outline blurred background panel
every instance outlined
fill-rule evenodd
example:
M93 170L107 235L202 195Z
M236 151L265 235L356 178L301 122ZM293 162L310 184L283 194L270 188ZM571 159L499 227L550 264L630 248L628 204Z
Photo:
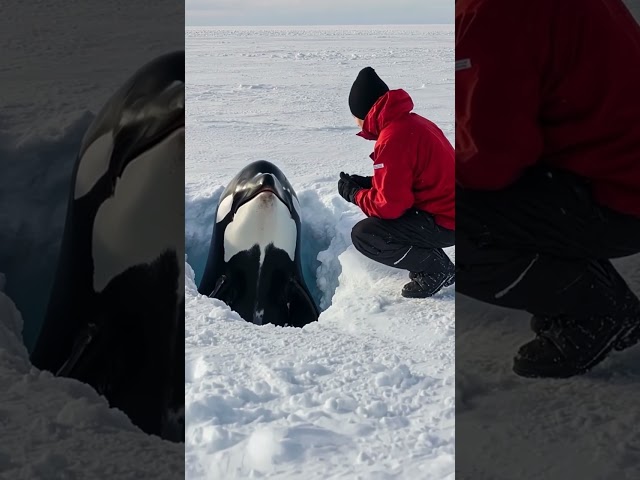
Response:
M173 0L131 2L118 0L57 2L48 0L27 2L3 1L0 22L0 49L3 55L0 70L0 360L0 402L6 423L0 444L0 476L19 478L42 478L52 471L65 478L184 478L183 444L163 441L131 420L133 411L122 402L115 409L114 383L94 381L92 385L67 378L52 378L47 368L32 368L30 357L54 297L53 286L81 282L89 289L94 287L84 280L62 278L59 274L65 225L74 197L73 175L83 141L91 141L90 125L117 125L116 115L106 122L97 117L101 110L140 69L164 54L184 50L184 2ZM70 358L87 337L77 329L70 334L60 329L60 338L50 337L47 344L76 345L64 350ZM96 303L83 314L57 319L67 326L79 322L91 323L103 307ZM107 342L112 352L123 351L127 338L139 338L119 326L120 340ZM76 306L82 301L74 285L69 294ZM165 350L167 358L183 346L181 331L179 345ZM67 260L80 257L80 248L70 248ZM183 99L183 67L178 69L181 93L176 94ZM184 141L176 159L182 166ZM183 168L176 171L177 182L183 182ZM183 378L182 360L178 362L179 377ZM182 210L182 190L178 197L178 210ZM156 369L155 380L167 373ZM114 236L123 232L115 223ZM132 376L137 366L128 364ZM181 257L184 247L177 245ZM121 365L112 371L123 372ZM106 155L99 161L110 161Z

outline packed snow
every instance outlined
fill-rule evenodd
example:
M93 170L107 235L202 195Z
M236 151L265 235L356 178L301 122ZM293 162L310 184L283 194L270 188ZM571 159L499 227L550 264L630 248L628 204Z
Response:
M37 480L95 478L142 479L174 479L185 470L182 458L183 445L169 442L144 434L119 410L110 408L105 398L98 395L92 387L73 379L55 377L50 373L31 367L21 334L23 320L13 301L3 292L5 277L0 273L0 430L0 478L31 479Z
M454 287L447 288L431 299L411 300L399 296L408 273L378 265L359 254L351 244L350 230L365 215L337 195L339 172L373 174L369 154L374 144L355 136L358 131L347 107L349 87L360 69L371 64L391 88L405 88L414 98L415 110L439 124L453 144L454 120L453 26L357 27L188 28L186 34L187 129L186 188L186 341L185 350L186 478L191 479L454 479L455 410L454 391ZM224 187L241 168L259 158L278 164L297 191L302 209L302 254L305 279L322 310L319 321L300 329L248 324L222 302L197 294L196 286L204 269L217 201ZM446 251L455 260L455 248Z

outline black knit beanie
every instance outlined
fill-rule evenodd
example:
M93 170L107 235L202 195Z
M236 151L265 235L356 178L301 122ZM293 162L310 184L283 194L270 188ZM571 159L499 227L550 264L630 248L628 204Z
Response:
M360 120L364 120L371 108L377 101L381 97L389 90L388 86L380 78L376 73L374 69L370 67L366 67L360 71L352 86L349 96L349 106L352 114Z

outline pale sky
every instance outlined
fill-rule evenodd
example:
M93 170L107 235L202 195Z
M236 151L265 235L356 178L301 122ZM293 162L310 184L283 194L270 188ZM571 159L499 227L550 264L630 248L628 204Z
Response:
M186 0L186 26L299 25L378 24L450 24L454 22L455 0Z

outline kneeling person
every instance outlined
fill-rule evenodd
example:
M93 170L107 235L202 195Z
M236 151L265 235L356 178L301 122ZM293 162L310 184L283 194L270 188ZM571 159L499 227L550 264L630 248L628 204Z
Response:
M455 245L455 156L453 147L438 126L429 120L412 112L414 105L408 93L403 90L390 90L370 66L360 72L353 85L349 97L350 110L362 130L358 135L368 140L376 140L371 158L374 163L374 175L369 177L341 173L338 188L340 195L346 200L358 206L369 217L355 225L352 231L352 240L356 249L369 258L385 265L410 271L411 282L403 287L402 296L413 298L427 298L455 282L455 266L442 249Z

